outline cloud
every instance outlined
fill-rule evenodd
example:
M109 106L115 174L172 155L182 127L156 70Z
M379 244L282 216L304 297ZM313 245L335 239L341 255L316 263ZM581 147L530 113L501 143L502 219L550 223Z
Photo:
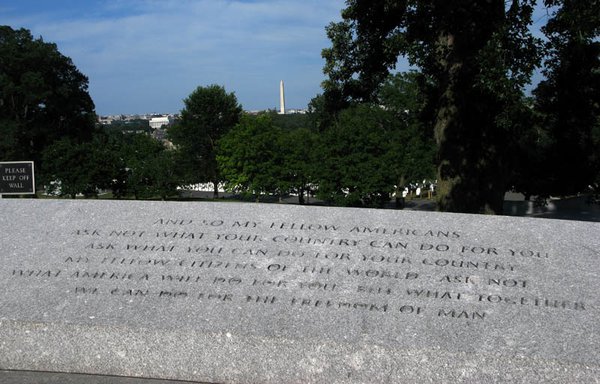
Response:
M235 93L245 109L275 108L278 104L279 79L285 80L287 104L291 107L305 107L311 98L321 91L323 61L320 56L321 50L330 45L323 30L327 24L340 19L340 11L344 6L344 0L58 0L43 2L28 0L6 0L0 6L11 26L30 28L34 35L42 35L46 41L56 42L61 52L70 57L81 71L89 77L91 94L99 113L176 112L182 108L182 100L199 85L218 84ZM547 20L547 10L539 4L534 13L534 33L540 37L539 29ZM399 71L407 67L406 61L400 61Z
M343 0L306 0L302 2L295 0L220 1L208 0L111 1L79 2L80 11L61 11L60 7L43 10L32 9L29 14L12 17L11 25L29 28L34 35L42 35L46 41L56 42L61 52L73 59L78 68L90 78L90 92L96 103L99 113L124 112L139 112L166 108L165 112L174 112L181 108L181 102L196 86L215 83L225 85L228 90L235 91L243 105L249 109L269 108L276 105L279 79L285 79L288 99L293 106L302 107L318 92L322 77L320 51L328 45L324 30L325 25L339 18L339 12L343 6ZM304 92L295 96L294 89ZM305 82L313 85L307 88Z

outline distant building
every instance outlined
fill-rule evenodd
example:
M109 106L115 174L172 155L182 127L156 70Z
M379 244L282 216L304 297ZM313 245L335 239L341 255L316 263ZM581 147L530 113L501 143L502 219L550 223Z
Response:
M307 114L308 112L308 110L306 109L287 109L286 112L286 114Z
M152 117L149 121L150 128L155 129L159 129L165 126L169 126L173 123L174 119L170 116L160 116L158 117Z
M116 118L113 116L99 116L98 118L98 122L102 125L109 125L116 121L120 120L120 118Z

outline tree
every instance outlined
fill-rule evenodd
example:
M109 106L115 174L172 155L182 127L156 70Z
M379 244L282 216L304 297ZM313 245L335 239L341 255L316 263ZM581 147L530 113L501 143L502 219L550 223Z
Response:
M3 143L0 147L0 160L32 160L43 169L41 162L43 150L55 141L64 138L74 139L77 143L91 139L95 122L94 104L87 91L88 79L80 73L69 58L62 55L55 44L44 42L42 38L35 39L27 29L15 30L8 26L0 26L0 131Z
M271 114L263 114L256 116L244 115L237 126L226 134L219 142L219 148L217 159L226 187L230 191L261 194L275 194L281 196L290 193L297 193L299 203L304 205L305 195L310 189L313 178L314 156L317 143L316 135L307 128L292 128L284 129L275 125Z
M150 188L152 195L158 195L163 200L178 194L177 186L181 185L179 167L177 167L176 158L176 153L171 150L166 150L164 148L154 156L150 157L147 166L149 172Z
M286 131L293 131L307 126L307 122L308 118L306 114L299 113L285 114L280 114L275 111L270 111L269 114L272 120L274 125Z
M534 0L511 0L506 8L504 0L481 2L470 0L450 1L402 0L347 0L342 22L329 24L327 31L333 47L324 50L326 80L323 85L326 108L341 109L354 103L375 101L380 86L401 55L407 56L412 64L418 67L427 81L421 83L422 91L426 97L429 116L423 115L420 119L425 123L431 122L434 128L437 147L439 208L450 211L501 213L503 196L509 180L513 154L507 150L506 142L518 139L518 133L505 111L517 108L522 100L522 90L539 60L538 41L528 32Z
M79 143L69 138L64 138L55 142L44 150L44 182L49 192L74 198L78 194L96 197L100 190L112 190L114 197L119 198L132 194L135 199L159 196L164 199L177 193L177 186L181 184L180 175L175 164L174 151L166 150L160 142L145 134L124 134L112 131L96 133L91 141Z
M424 179L433 179L435 175L435 146L431 124L422 122L421 118L429 113L425 110L427 103L422 91L423 85L427 80L423 75L415 71L390 74L380 87L376 97L379 104L394 115L401 128L397 132L394 140L399 143L396 150L394 161L394 168L397 172L396 189L397 197L408 183L417 182Z
M122 141L119 152L125 171L125 189L128 193L133 195L135 199L144 198L149 198L162 191L162 197L165 197L164 186L168 184L164 178L172 171L173 164L166 162L167 159L164 154L165 150L164 146L160 142L145 134L127 134L122 136Z
M73 174L81 173L93 175L95 189L111 189L114 198L120 198L132 196L136 199L168 195L176 194L176 186L180 184L179 175L173 162L165 158L172 159L172 154L165 155L166 150L161 142L144 133L124 133L105 127L105 129L95 132L91 142L75 143L73 148L85 148L86 154L82 157L89 160L80 162L74 161L70 169ZM69 169L48 161L49 166L56 168L67 174ZM166 192L166 188L159 185L169 185L170 194ZM167 175L172 175L168 182L164 180ZM50 148L54 148L53 144Z
M270 115L262 115L256 116L244 115L239 124L221 138L219 145L217 159L222 177L225 182L226 189L231 191L258 194L265 193L273 193L282 194L283 176L282 152L279 146L279 137L284 133L281 129L274 127Z
M399 180L403 178L417 176L412 172L414 165L409 159L420 165L427 161L431 162L425 151L420 159L416 151L423 148L411 144L411 138L419 139L419 135L412 136L412 131L408 130L406 124L393 113L375 105L361 104L344 110L340 114L337 122L320 135L321 143L318 154L319 160L315 168L318 191L316 196L339 205L380 207L389 201L390 195L394 191ZM431 169L431 165L421 170Z
M43 151L43 176L42 180L46 186L47 192L61 196L70 196L74 199L78 194L82 194L86 197L96 197L101 189L111 188L114 172L114 158L99 145L99 139L88 142L79 143L69 138L64 138L54 142Z
M383 106L388 110L394 112L408 124L417 122L424 106L425 102L419 83L424 81L423 76L419 73L413 70L408 72L401 72L389 75L380 86L376 98L379 104Z
M511 110L507 110L507 115L510 114L510 121L516 127L515 131L520 132L518 140L512 140L506 144L511 146L515 155L514 162L517 166L512 167L509 185L513 191L523 193L528 201L532 195L538 196L546 194L548 181L547 173L544 171L546 162L546 150L548 146L549 138L542 126L543 123L540 114L535 107L535 100L531 97L524 97L522 101L518 107Z
M593 134L600 124L599 116L600 108L600 43L598 39L600 32L600 1L546 0L546 5L554 8L550 18L543 30L548 39L547 47L548 51L544 72L546 77L534 91L536 98L536 109L540 114L543 131L540 136L547 138L543 156L537 170L544 175L546 180L542 187L533 191L545 195L567 195L582 192L589 185L594 183L600 173L599 136Z
M188 176L192 182L209 181L214 184L214 196L218 198L218 186L221 180L216 159L217 141L238 123L241 115L242 109L233 93L227 93L223 87L216 85L205 87L199 87L184 100L185 107L181 112L181 121L168 129L168 136L182 154L189 159Z
M316 170L320 163L316 150L320 138L311 130L305 127L289 131L284 131L279 140L279 148L281 152L282 162L283 168L281 177L282 189L286 191L298 194L298 204L305 204L305 195L308 195L314 187Z
M104 126L103 129L96 133L94 137L94 148L101 152L101 157L98 162L106 168L110 170L110 183L107 188L112 191L113 198L119 199L124 197L128 194L127 177L128 179L127 166L125 160L124 147L127 143L128 135L125 135L121 132L113 130L108 127Z

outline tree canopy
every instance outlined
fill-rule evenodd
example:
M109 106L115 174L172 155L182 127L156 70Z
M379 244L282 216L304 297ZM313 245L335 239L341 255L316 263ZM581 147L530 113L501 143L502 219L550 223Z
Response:
M63 138L69 138L76 141L89 140L92 135L95 122L94 104L88 93L88 79L76 68L71 59L61 54L55 44L46 42L41 38L34 38L28 30L24 29L15 30L8 26L0 26L0 132L3 140L0 146L0 160L34 160L39 167L42 157L42 151L56 140Z
M343 21L328 25L327 32L333 46L322 51L326 62L324 71L328 77L323 84L325 108L335 112L355 103L374 101L385 78L395 66L400 56L405 56L419 69L423 80L419 82L427 102L420 120L434 127L437 146L439 207L444 210L470 212L501 212L503 195L508 183L513 155L505 145L519 136L506 111L518 108L522 100L522 88L528 81L540 58L537 48L538 41L529 32L533 7L533 0L513 0L507 4L502 0L480 2L472 0L442 1L348 0L342 14Z
M257 116L244 115L236 126L220 139L217 158L220 168L220 172L225 182L226 189L233 192L241 192L259 195L263 193L283 193L281 186L282 172L281 150L277 143L283 131L274 126L270 116L265 114Z
M414 130L415 126L407 124L393 112L375 105L362 104L342 110L336 123L321 134L320 147L317 151L318 164L315 168L318 191L317 196L340 205L383 207L389 200L391 194L407 181L422 178L430 178L432 174L432 154L419 132Z
M56 141L45 149L43 153L43 181L46 186L46 191L51 194L75 198L77 194L82 194L86 197L96 197L100 189L110 188L113 173L111 156L107 153L93 141L79 143L67 137Z
M598 39L600 32L600 1L546 0L546 6L554 7L549 20L543 31L549 40L546 45L547 53L544 69L546 79L541 82L534 91L536 106L540 118L542 153L537 159L538 183L530 187L531 192L546 195L567 195L581 192L589 185L600 180L600 136L598 132L600 124L600 43Z
M183 158L188 159L189 163L185 165L188 171L188 180L192 183L203 181L209 181L213 183L215 197L218 196L218 188L221 178L216 158L217 144L218 140L239 122L242 110L234 93L227 93L222 86L211 85L206 87L199 87L190 94L184 101L185 106L181 113L181 118L179 122L168 129L168 137L177 147Z
M130 196L136 199L160 197L164 199L177 194L177 187L182 183L182 176L177 166L174 151L165 149L162 143L143 133L133 133L127 134L111 131L97 131L89 142L76 142L68 138L64 138L55 142L44 150L44 175L42 179L48 192L61 196L74 196L81 194L87 197L96 197L100 191L111 190L114 198Z
M275 125L272 115L263 114L256 116L244 115L238 125L224 136L219 142L219 149L217 159L226 188L231 191L255 194L272 194L280 196L290 193L297 193L300 205L305 202L305 194L309 191L313 178L314 173L317 139L313 132L306 128L289 128L285 129Z

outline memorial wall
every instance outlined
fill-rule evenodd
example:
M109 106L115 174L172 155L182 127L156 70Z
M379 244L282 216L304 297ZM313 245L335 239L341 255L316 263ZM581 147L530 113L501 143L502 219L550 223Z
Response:
M156 202L3 200L1 204L0 333L5 341L0 348L0 369L57 371L219 382L399 382L395 378L415 379L494 378L500 382L521 371L520 378L553 380L598 378L600 357L599 300L600 223L401 211L229 203L174 203ZM61 343L77 353L55 351Z

